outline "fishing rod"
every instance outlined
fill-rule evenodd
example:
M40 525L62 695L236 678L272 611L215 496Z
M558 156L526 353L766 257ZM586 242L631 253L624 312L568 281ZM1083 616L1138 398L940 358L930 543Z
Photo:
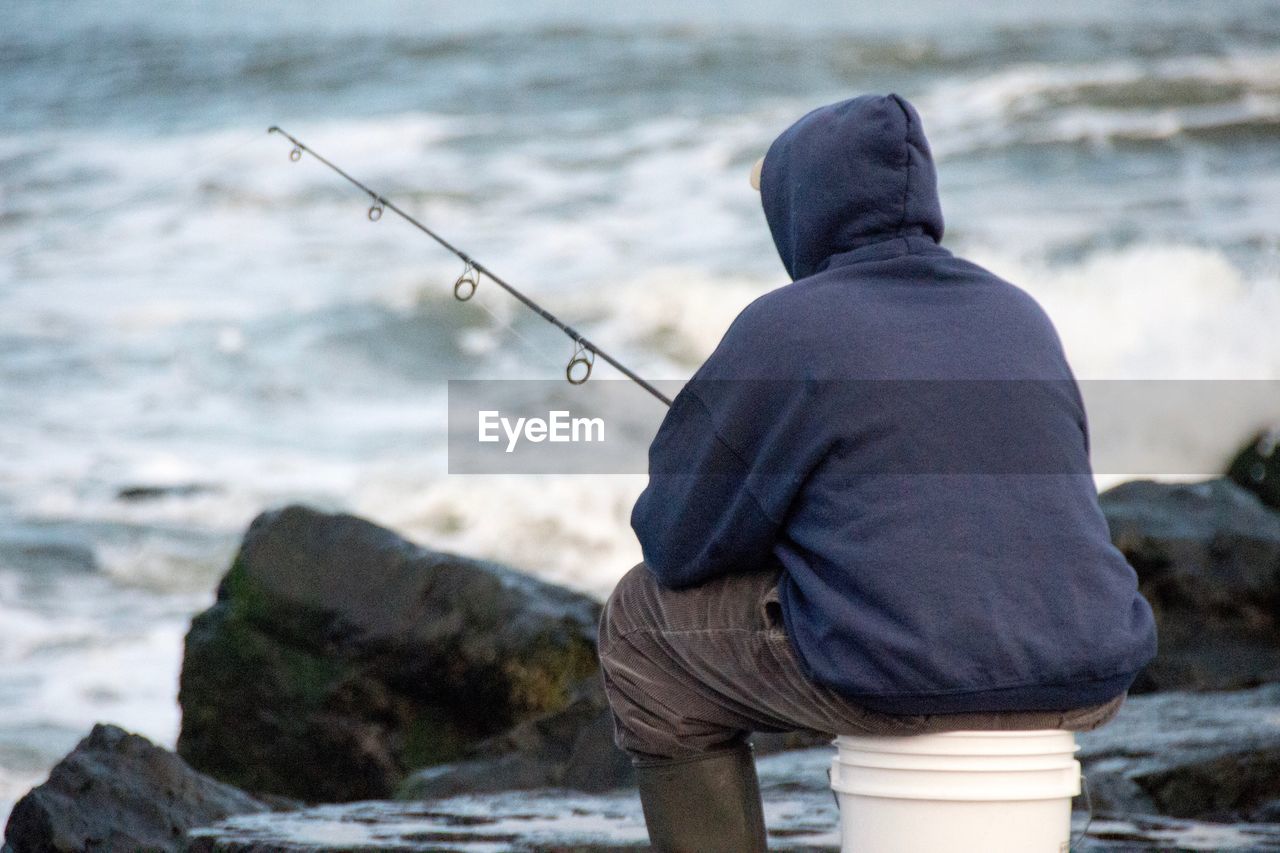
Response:
M570 384L579 385L587 381L598 356L666 405L671 406L671 400L655 387L583 336L573 328L507 282L469 254L462 251L411 215L404 211L384 196L370 188L278 126L268 127L268 133L277 133L288 139L294 146L289 155L290 161L297 162L305 152L367 194L373 200L366 215L371 222L379 222L385 210L390 210L428 236L464 263L464 270L454 284L454 296L459 301L466 302L474 296L479 285L481 276L488 278L541 317L564 332L574 343L574 351L565 369L565 377Z

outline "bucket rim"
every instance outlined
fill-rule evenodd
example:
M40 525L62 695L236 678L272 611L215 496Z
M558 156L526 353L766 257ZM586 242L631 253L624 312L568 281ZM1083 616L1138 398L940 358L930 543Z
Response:
M942 732L894 735L837 735L832 739L832 744L838 744L842 741L897 741L921 738L944 738L948 739L969 738L992 739L1044 738L1057 737L1065 740L1068 736L1074 741L1077 733L1071 730L1063 729L1010 730L1003 729L999 730L950 730Z
M1081 749L1071 731L1050 731L1046 732L983 733L955 732L921 735L875 736L838 736L831 743L838 755L873 754L902 754L951 756L958 755L990 756L1003 755L1073 755Z

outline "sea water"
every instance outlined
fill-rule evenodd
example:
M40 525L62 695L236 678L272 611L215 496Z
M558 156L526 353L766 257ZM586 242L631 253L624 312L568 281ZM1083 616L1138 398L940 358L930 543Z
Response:
M440 230L649 378L687 377L747 301L786 282L746 174L776 133L812 106L868 91L898 91L918 105L937 156L950 247L1029 289L1054 316L1076 371L1085 378L1280 379L1275 319L1280 308L1280 2L985 2L962 12L951 3L683 0L621 6L574 0L533 9L512 0L424 5L322 2L268 6L245 1L76 3L9 0L0 32L0 815L98 720L115 722L171 746L179 725L176 679L188 617L207 605L245 524L261 509L295 500L357 512L433 546L496 558L601 597L639 556L626 519L643 477L446 477L444 385L449 378L558 378L573 349L566 338L489 285L465 306L451 298L460 263L392 216L370 225L361 195L310 159L289 163L287 143L263 132L278 123ZM1184 443L1188 458L1212 471L1245 436L1206 425ZM1128 423L1139 439L1160 425Z

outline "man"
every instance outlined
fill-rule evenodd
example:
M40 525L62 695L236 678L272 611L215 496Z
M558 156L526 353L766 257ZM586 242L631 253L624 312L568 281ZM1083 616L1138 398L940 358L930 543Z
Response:
M1052 323L1029 295L938 245L944 230L934 168L919 116L903 98L863 96L810 112L777 138L764 157L758 181L768 225L792 283L760 297L740 314L710 358L676 398L650 449L650 480L631 517L646 560L621 580L601 619L600 653L618 744L634 756L650 839L659 851L765 850L760 797L746 733L799 729L836 734L904 735L980 729L1091 729L1115 716L1134 677L1155 654L1154 622L1132 570L1111 544L1091 475L1084 408Z

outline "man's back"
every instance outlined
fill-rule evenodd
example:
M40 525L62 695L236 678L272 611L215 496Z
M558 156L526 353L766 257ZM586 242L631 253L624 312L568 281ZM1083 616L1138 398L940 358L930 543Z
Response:
M903 100L891 97L859 99L813 112L777 140L765 160L761 189L770 227L793 282L749 305L679 397L652 447L650 487L637 504L632 520L650 568L668 586L689 586L720 575L778 564L786 571L779 591L787 634L811 678L870 708L896 714L1052 709L1085 706L1121 693L1155 652L1151 610L1136 591L1136 575L1110 543L1090 473L1084 409L1052 324L1028 294L940 247L942 222L931 158L916 114Z

